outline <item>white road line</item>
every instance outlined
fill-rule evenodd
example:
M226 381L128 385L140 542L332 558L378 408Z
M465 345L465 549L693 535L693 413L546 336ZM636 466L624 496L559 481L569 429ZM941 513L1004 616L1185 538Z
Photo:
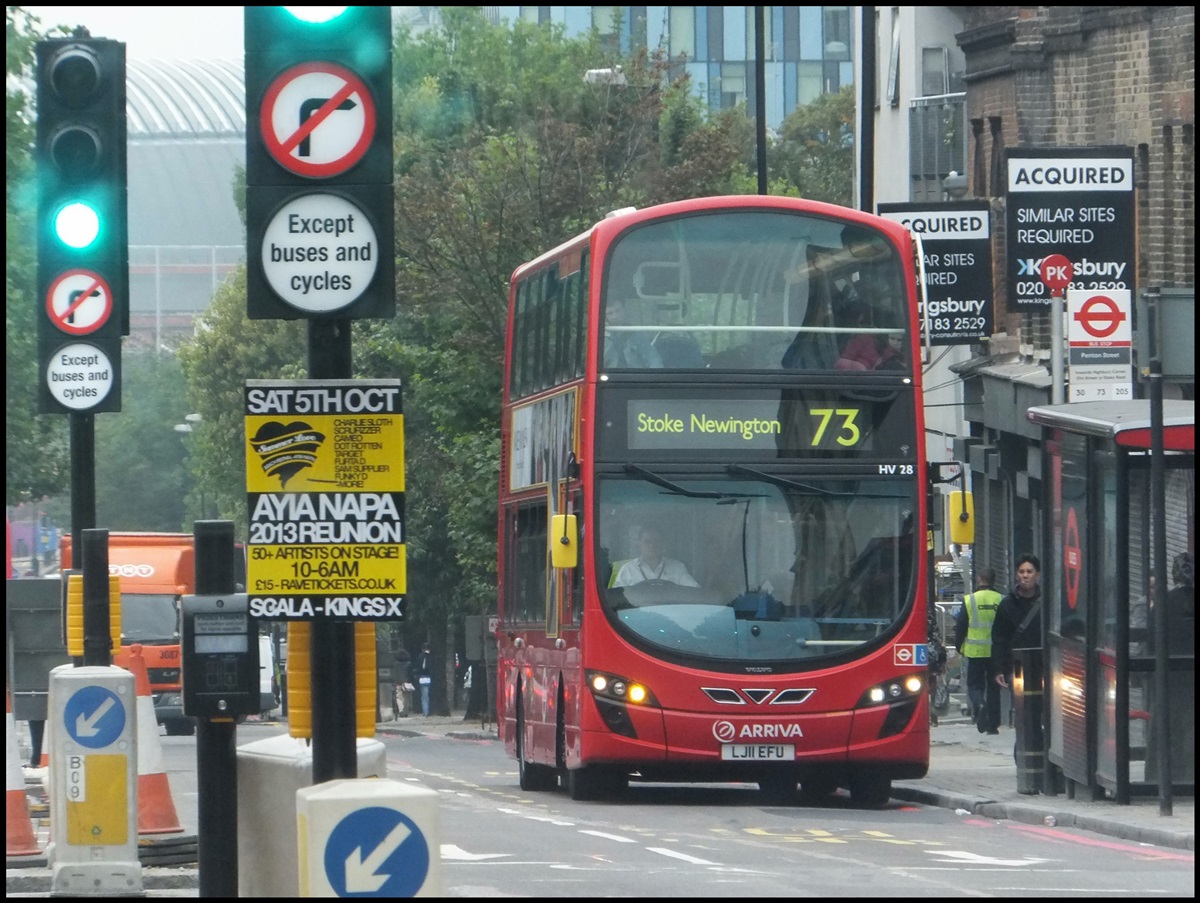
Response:
M637 840L630 838L606 833L599 831L582 829L579 833L611 840L622 843L637 843Z
M646 847L649 851L694 864L701 865L717 865L717 863L695 857L669 849L656 847Z

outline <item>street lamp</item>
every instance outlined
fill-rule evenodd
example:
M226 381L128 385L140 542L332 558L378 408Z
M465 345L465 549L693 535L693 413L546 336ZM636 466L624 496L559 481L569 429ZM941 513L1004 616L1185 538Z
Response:
M184 416L184 422L175 424L173 430L182 434L191 434L195 432L196 426L203 421L202 415L198 413L190 413ZM200 507L200 519L207 519L207 510L206 497L202 482L198 479L196 483L199 495Z
M600 68L587 70L584 75L584 82L588 84L602 84L624 86L628 83L619 65L611 68Z

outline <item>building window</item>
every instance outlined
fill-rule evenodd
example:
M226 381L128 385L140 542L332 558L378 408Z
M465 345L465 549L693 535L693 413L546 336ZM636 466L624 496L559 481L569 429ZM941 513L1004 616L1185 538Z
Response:
M533 24L544 24L550 22L550 7L546 6L534 7L523 6L519 8L519 17L522 22Z
M851 32L851 16L849 7L825 7L823 20L824 30L824 56L827 61L841 62L850 60Z
M823 77L823 64L819 62L802 62L797 63L797 106L801 106L812 102L820 97L822 93Z
M722 63L721 68L721 101L720 105L721 109L733 108L746 101L746 65L742 63Z
M779 59L780 48L774 45L774 18L769 9L766 9L763 16L763 36L764 56L766 60L772 60ZM749 61L756 60L756 38L755 7L749 6L745 8L745 34L746 38L745 59Z
M886 97L889 105L893 107L898 107L900 101L899 84L900 48L900 20L898 7L892 9L892 29Z
M689 59L696 59L695 7L684 7L674 6L670 8L669 29L669 43L670 55L674 58L685 56Z
M600 36L602 46L605 52L615 56L621 55L621 21L622 17L621 8L613 6L597 6L593 8L593 24Z
M947 94L949 90L949 61L947 48L943 46L922 47L922 96L938 96Z

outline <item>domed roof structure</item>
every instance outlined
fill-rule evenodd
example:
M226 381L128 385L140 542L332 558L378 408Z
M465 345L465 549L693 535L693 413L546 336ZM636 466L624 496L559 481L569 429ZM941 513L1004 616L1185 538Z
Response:
M246 126L244 103L244 70L241 60L149 61L130 60L127 64L127 132L131 342L159 347L176 335L190 334L193 317L208 306L214 290L244 257L244 228L234 196L238 168L244 165Z

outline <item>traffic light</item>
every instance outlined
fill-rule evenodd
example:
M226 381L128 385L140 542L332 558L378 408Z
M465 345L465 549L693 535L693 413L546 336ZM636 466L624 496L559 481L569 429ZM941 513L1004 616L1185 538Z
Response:
M387 318L394 314L394 240L392 166L392 40L390 7L247 7L244 20L247 129L246 134L248 314L251 319L298 319Z
M120 408L119 377L120 336L128 333L128 257L126 161L125 44L107 39L75 37L40 41L36 46L37 119L35 160L37 184L38 330L41 375L39 409L45 413L112 411Z

